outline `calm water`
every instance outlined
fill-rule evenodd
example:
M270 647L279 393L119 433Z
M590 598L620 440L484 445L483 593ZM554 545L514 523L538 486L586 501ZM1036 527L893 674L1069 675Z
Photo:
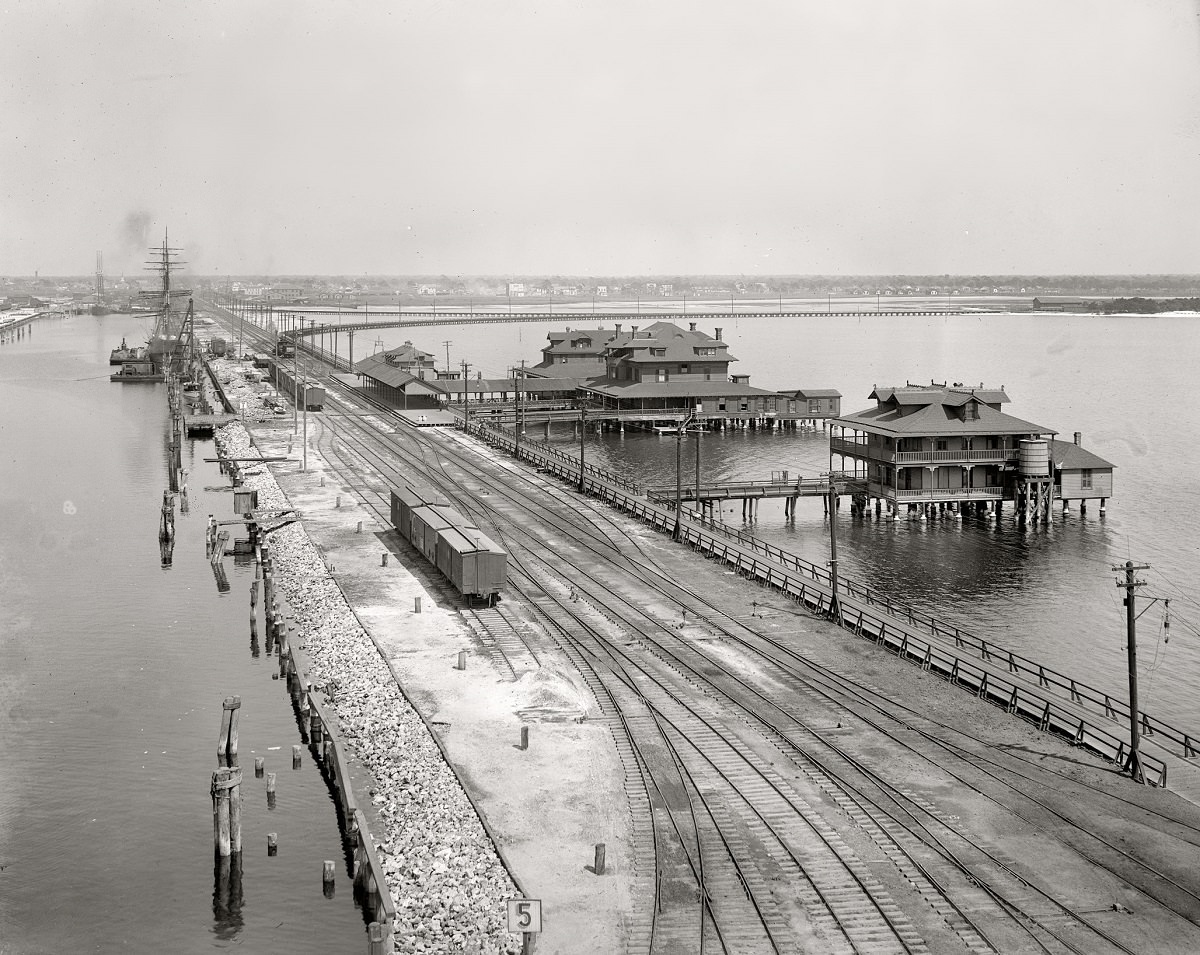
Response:
M1141 705L1154 713L1200 731L1200 503L1195 494L1200 452L1180 394L1200 365L1200 317L1117 317L1002 315L967 317L748 318L687 315L709 334L719 325L741 372L751 374L751 384L770 389L820 387L839 389L847 413L865 408L874 385L959 381L1003 385L1012 399L1006 411L1056 430L1067 440L1079 430L1085 446L1117 465L1114 496L1103 519L1095 501L1086 515L1057 513L1052 526L1018 530L1009 505L1004 522L854 522L845 513L838 526L842 572L1125 698L1125 616L1111 566L1128 560L1152 565L1139 598L1170 597L1171 627L1164 630L1162 603L1150 607L1138 621ZM356 335L356 358L410 339L443 366L449 338L451 366L465 359L486 377L502 377L523 360L535 363L550 329L596 327L604 318L582 314L541 324L426 327ZM728 432L702 437L701 466L704 475L726 479L766 476L779 469L813 475L830 467L825 434ZM588 439L590 459L652 483L675 483L674 440L629 432ZM828 558L828 533L819 500L802 501L794 525L784 524L782 503L762 503L754 533L818 563ZM693 475L694 448L688 439L683 458L685 484ZM724 519L740 526L741 504L727 504ZM552 439L571 444L571 428L562 426Z
M231 495L203 489L228 483L203 457L215 455L212 442L188 442L184 457L190 470L191 513L177 516L173 566L161 567L156 528L166 477L166 402L164 386L109 383L108 351L123 337L141 341L145 331L138 318L115 316L41 320L22 339L0 345L0 763L0 953L278 951L359 952L365 948L363 920L352 899L333 804L306 748L302 770L291 771L291 746L301 739L275 659L252 653L248 592L254 568L223 561L231 590L220 595L202 543L207 514L232 517ZM223 697L241 695L240 755L245 770L241 901L216 896L209 787ZM252 777L255 753L279 776L277 809L266 808L265 781ZM322 860L338 860L338 880L332 901L321 894ZM279 856L266 857L266 832L279 833Z

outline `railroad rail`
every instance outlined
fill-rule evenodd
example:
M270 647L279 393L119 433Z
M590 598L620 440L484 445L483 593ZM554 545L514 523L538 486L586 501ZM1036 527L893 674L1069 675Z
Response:
M923 951L925 932L950 932L967 951L1136 951L1130 932L1097 911L1084 911L1061 877L1066 870L1041 863L1049 854L1085 861L1123 894L1182 932L1194 932L1200 897L1174 868L1123 849L1105 819L1083 822L1040 764L1018 752L999 751L926 713L917 713L859 680L853 682L680 584L617 518L578 508L579 460L538 454L533 442L521 441L521 456L536 464L543 474L481 461L464 436L406 432L403 442L371 431L371 420L350 409L328 423L345 437L340 450L354 458L349 482L366 497L388 487L389 475L418 469L510 548L510 588L537 607L548 645L560 646L584 676L618 744L633 814L635 876L654 903L629 920L628 952L698 948L711 952L797 951L798 939L780 919L781 906L800 906L822 952ZM871 732L921 764L921 774L957 787L956 804L1001 806L1023 829L1039 832L1039 853L1011 859L975 832L973 814L947 815L911 784L864 761L836 724ZM685 523L687 542L793 598L820 615L829 610L830 592L813 572L781 566L723 529ZM675 513L585 470L582 488L660 529L670 529ZM844 620L852 624L882 620L887 647L915 661L912 626L852 597L842 600ZM860 826L878 858L869 862L829 831L827 803ZM770 678L749 680L727 664L731 647L771 664ZM692 613L687 636L642 596L648 585L660 601ZM883 865L903 875L887 892L871 880ZM1151 809L1147 824L1176 832L1179 822ZM903 915L927 906L936 918L911 925ZM497 432L479 435L502 446L513 437ZM773 788L782 765L798 769ZM874 920L877 932L859 931L859 920ZM1052 728L1071 736L1073 722ZM998 701L988 676L986 698ZM747 746L750 730L764 741ZM540 654L536 634L525 637ZM789 877L794 863L805 875Z

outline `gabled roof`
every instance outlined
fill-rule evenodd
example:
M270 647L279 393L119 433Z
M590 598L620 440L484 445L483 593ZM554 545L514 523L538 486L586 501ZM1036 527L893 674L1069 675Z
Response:
M778 394L802 399L819 398L842 398L841 393L835 389L803 388L797 389L784 389L779 391Z
M1110 462L1072 442L1051 439L1050 456L1054 467L1063 470L1095 469L1096 470L1112 469L1116 466Z
M409 394L427 394L434 395L443 393L440 383L432 379L423 379L388 363L377 355L354 364L355 372L361 374L389 387L398 388Z
M593 350L598 354L603 351L606 344L617 335L616 330L609 328L598 328L594 329L568 329L560 331L552 331L547 334L549 344L541 350L545 354L574 353L585 352ZM580 339L588 339L592 342L588 349L579 349L571 347L570 343Z
M727 353L727 344L703 332L686 330L668 321L659 321L637 331L623 331L612 338L606 350L606 355L616 351L624 351L629 353L621 356L623 361L638 363L673 362L690 362L698 359L697 348L714 348L718 350L718 355L709 356L709 360L724 361L737 361ZM664 350L664 355L653 356L649 353L651 348Z
M432 356L427 353L422 352L408 344L398 349L377 352L355 363L354 368L355 372L374 375L375 370L386 368L397 370L400 364L415 365L423 365L428 369L432 369L432 363L425 364ZM415 357L401 357L400 352Z
M1001 404L1011 401L1003 389L988 389L981 386L977 388L960 385L951 386L941 385L917 385L907 384L902 387L876 387L868 397L883 402L895 401L898 405L925 405L937 402L960 406L972 397L986 404Z
M978 420L962 420L956 406L936 402L925 404L917 409L907 408L904 414L895 405L887 404L837 418L834 423L881 433L901 435L927 435L944 434L981 435L997 434L1014 435L1038 434L1042 435L1055 434L1054 430L998 411L986 404L980 404Z

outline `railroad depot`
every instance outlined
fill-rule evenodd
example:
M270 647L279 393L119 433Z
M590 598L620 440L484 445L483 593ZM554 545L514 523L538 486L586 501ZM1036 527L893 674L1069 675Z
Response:
M1054 429L1009 415L1001 409L1010 400L1004 389L951 384L905 385L901 387L876 387L869 396L876 405L835 419L830 426L830 468L852 482L861 507L873 497L877 513L884 502L892 515L902 506L925 517L932 508L1000 512L1004 501L1016 503L1019 519L1048 520L1053 500L1061 500L1065 510L1074 499L1085 509L1088 500L1099 499L1102 514L1113 487L1113 464L1082 448L1082 435L1076 431L1073 443L1056 440Z

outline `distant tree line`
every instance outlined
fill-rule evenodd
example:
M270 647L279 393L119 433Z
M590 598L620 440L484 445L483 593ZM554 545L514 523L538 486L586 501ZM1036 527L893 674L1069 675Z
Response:
M1120 313L1127 314L1153 314L1165 312L1192 310L1200 311L1200 298L1185 298L1151 299L1140 297L1118 298L1102 303L1102 312L1106 314Z

